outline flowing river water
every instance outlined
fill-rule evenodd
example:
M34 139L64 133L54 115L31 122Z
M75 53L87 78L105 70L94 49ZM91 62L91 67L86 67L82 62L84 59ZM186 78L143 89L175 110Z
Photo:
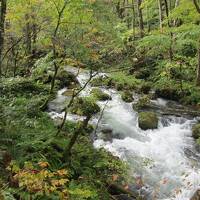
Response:
M118 91L111 89L106 89L102 88L103 91L111 95L112 99L107 103L100 122L94 142L94 148L104 148L127 162L130 166L129 179L135 180L139 177L145 185L139 189L145 193L148 199L163 200L189 200L194 193L200 186L200 156L195 149L195 143L193 139L191 130L192 126L198 119L187 119L182 117L168 116L159 118L159 125L158 129L144 131L139 128L137 120L138 116L137 112L133 110L131 103L126 103L122 100ZM58 92L57 98L49 105L50 114L52 118L60 118L64 115L61 111L64 106L67 97L61 94L68 89L66 87ZM112 129L112 139L108 141L103 140L100 133L102 129ZM77 77L81 85L82 85L88 80L89 74L83 70ZM152 102L160 106L166 106L167 101L162 99L158 99ZM92 88L89 84L81 94L83 96L87 96ZM79 120L83 118L81 117L69 114L67 120ZM97 124L99 114L92 119L91 123ZM106 102L98 102L102 109L104 108ZM67 70L75 73L75 68L67 68Z

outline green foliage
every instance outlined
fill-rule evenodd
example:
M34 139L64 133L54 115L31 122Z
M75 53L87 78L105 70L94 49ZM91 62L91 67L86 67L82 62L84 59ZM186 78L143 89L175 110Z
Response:
M0 91L1 95L10 96L17 96L26 95L28 96L34 94L39 94L43 93L44 95L48 93L48 88L43 85L36 83L33 79L29 78L24 78L18 77L20 78L10 78L2 80L0 88Z
M123 90L127 89L129 90L138 88L136 87L142 82L134 77L135 76L125 74L124 72L116 72L111 74L111 78L114 85L118 90Z

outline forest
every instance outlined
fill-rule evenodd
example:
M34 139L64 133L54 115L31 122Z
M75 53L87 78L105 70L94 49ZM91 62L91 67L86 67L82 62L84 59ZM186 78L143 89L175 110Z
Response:
M0 200L200 200L200 0L0 0Z

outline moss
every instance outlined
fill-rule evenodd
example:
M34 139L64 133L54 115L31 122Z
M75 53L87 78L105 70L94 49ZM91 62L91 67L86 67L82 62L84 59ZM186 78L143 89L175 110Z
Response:
M133 109L136 110L140 110L148 108L150 104L150 99L148 95L145 95L143 96L139 99L137 103L133 104Z
M144 130L151 129L156 129L158 126L158 118L156 114L152 112L141 112L140 114L139 112L138 121L139 127Z
M56 78L59 82L58 83L59 88L70 87L78 87L79 85L78 80L77 80L75 75L72 73L65 70L60 70L57 75Z
M192 127L192 135L195 139L199 139L200 137L200 123L196 124Z
M91 85L95 87L112 87L113 86L112 79L109 77L105 77L102 76L95 78L91 81Z
M91 94L93 97L100 101L112 100L110 99L112 99L110 95L105 93L100 89L98 88L94 88L93 90L92 88Z
M150 92L152 85L152 83L148 82L143 82L145 83L141 84L140 88L140 92L142 92L144 94L148 94Z
M122 92L121 96L123 101L127 102L128 103L133 101L134 100L133 95L133 93L129 91L125 91L123 92Z
M4 79L0 86L0 91L1 95L10 96L15 95L13 96L24 95L34 95L42 93L43 95L48 94L49 88L44 85L37 83L32 79L30 78L7 78L9 79Z
M96 103L94 98L88 97L79 97L77 98L76 98L74 102L72 108L71 106L71 111L74 115L75 114L83 116L90 116L95 114L99 112L100 112L100 108Z
M116 72L112 74L111 73L111 78L115 88L119 90L130 90L137 89L139 84L141 83L141 81L137 79L132 75L128 75L122 72Z

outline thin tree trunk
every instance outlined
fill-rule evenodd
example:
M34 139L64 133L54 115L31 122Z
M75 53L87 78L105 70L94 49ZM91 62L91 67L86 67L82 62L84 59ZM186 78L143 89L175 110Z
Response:
M136 25L135 21L136 23L135 16L135 7L134 0L132 0L132 24L133 36L133 40L135 40L135 23Z
M69 143L65 149L63 155L63 161L65 162L70 161L71 153L71 151L78 138L78 137L85 128L87 128L88 123L91 117L92 116L87 116L86 118L80 126L76 130L73 134L73 135Z
M173 51L172 47L173 43L173 34L174 33L170 32L170 42L171 42L169 50L169 56L171 62L173 59ZM169 9L167 0L164 0L165 7L167 19L169 16ZM168 26L170 29L171 25L169 19L168 20Z
M199 86L200 86L200 39L199 41L198 54L198 59L197 72L196 85Z
M138 15L140 33L140 35L141 39L144 35L144 28L143 15L141 7L142 1L143 0L137 0Z
M163 27L163 15L162 4L162 0L158 0L159 14L159 15L160 29L162 33Z
M193 0L193 2L195 6L198 13L200 13L200 6L197 1L198 0Z
M1 1L1 6L0 21L0 78L2 75L2 56L4 45L4 40L5 24L5 20L7 5L7 0L1 0L0 3Z

